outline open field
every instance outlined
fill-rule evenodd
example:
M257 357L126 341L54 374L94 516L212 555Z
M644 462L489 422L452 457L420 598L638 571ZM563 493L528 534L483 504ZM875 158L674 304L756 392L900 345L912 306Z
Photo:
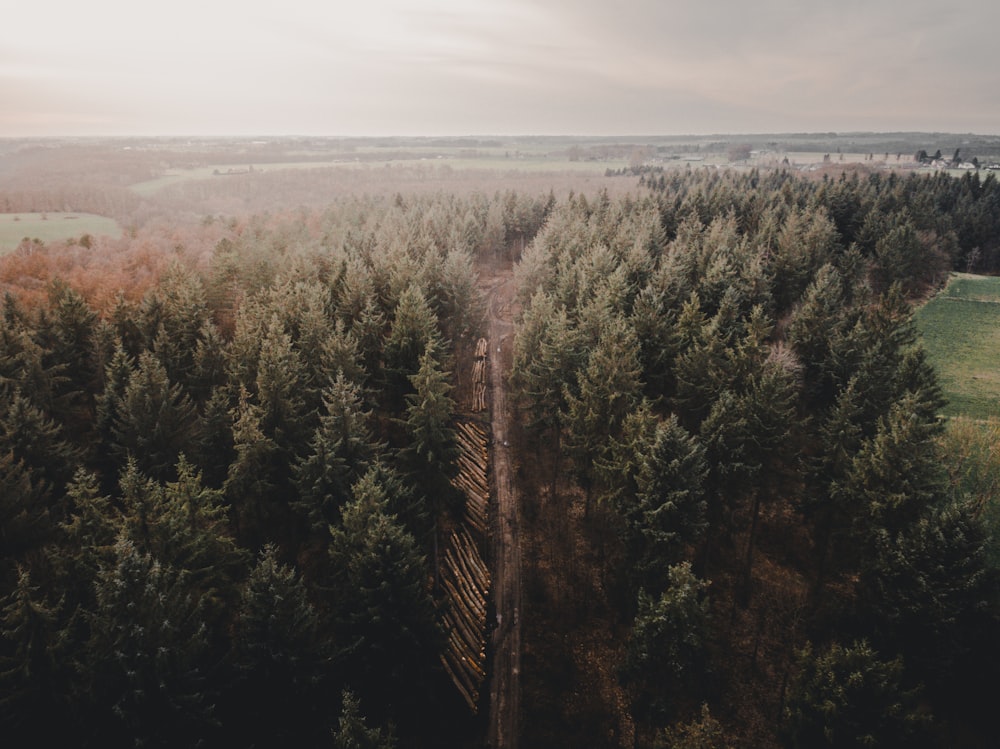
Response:
M22 213L0 214L0 254L11 251L25 238L40 240L44 242L63 240L89 234L95 236L107 235L116 236L121 233L121 227L112 219L94 214L73 212L73 213L50 212L48 213Z
M625 159L593 160L571 160L565 156L549 157L543 154L523 154L508 156L503 153L479 153L475 155L438 154L405 158L386 158L368 154L366 158L344 159L329 161L308 161L250 164L239 166L220 164L184 169L170 169L161 176L130 185L130 189L139 195L150 196L164 188L185 182L210 179L223 180L233 176L249 174L251 168L255 174L272 173L285 170L319 169L374 170L391 166L421 166L447 167L454 170L488 170L502 172L552 172L603 175L607 169L620 169L628 165Z
M1000 417L1000 369L996 354L1000 347L1000 278L956 273L947 286L916 313L916 322L929 356L938 374L940 383L949 402L944 413L949 416L961 415L976 418Z

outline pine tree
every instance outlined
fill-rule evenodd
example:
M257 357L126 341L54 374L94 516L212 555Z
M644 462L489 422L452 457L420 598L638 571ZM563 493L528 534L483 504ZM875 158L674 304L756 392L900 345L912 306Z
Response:
M639 711L663 719L677 716L681 702L695 698L702 687L705 674L709 605L705 592L708 585L693 574L688 563L669 566L667 588L658 596L639 591L638 611L629 641L623 672L626 680L633 685L634 704Z
M94 585L96 607L89 616L90 634L82 664L89 681L90 710L88 719L94 740L106 746L142 745L151 746L190 745L210 734L215 698L206 691L206 674L211 666L208 631L204 619L204 599L189 587L187 574L160 563L150 554L140 552L132 542L121 536L115 546L113 561L99 570Z
M332 733L333 749L394 749L396 743L391 729L385 730L378 728L368 728L367 722L360 711L360 702L352 692L345 690L342 695L342 704L341 713L338 719L338 727Z
M113 429L115 451L122 463L131 455L142 472L157 479L169 478L180 454L190 445L196 414L195 408L180 386L170 381L163 366L151 352L145 352L139 356L138 367L131 375L125 388L116 414Z
M654 440L647 453L638 456L636 505L624 509L627 527L626 553L630 560L636 589L642 588L654 595L666 589L669 567L680 562L686 549L699 541L706 527L706 502L703 485L708 471L704 450L694 437L688 434L673 416L657 427Z
M928 721L920 709L918 691L906 689L903 684L903 663L901 659L885 661L863 640L845 648L835 643L827 650L818 654L808 647L800 654L799 673L791 687L782 727L787 746L797 749L813 749L817 747L889 747L918 745Z
M305 585L294 569L279 563L277 548L269 543L264 548L241 591L233 633L233 659L239 683L239 699L234 703L232 721L239 726L238 732L250 742L268 745L298 745L315 742L322 702L322 682L327 666L327 654L320 636L320 618L308 599Z
M307 426L305 407L306 372L298 353L294 350L290 336L285 332L278 317L274 315L271 319L262 342L254 390L260 412L260 428L283 453L282 466L290 465L295 456L304 451L304 443L307 438Z
M443 347L435 316L419 287L411 283L400 296L383 350L385 366L385 393L389 400L388 405L392 411L401 411L405 402L404 397L414 391L410 378L420 370L422 357L430 350L437 354Z
M23 466L35 491L50 491L59 497L75 471L79 458L79 451L64 438L64 429L19 391L15 390L9 399L0 404L0 454L8 453Z
M4 599L0 615L0 724L4 731L4 742L11 746L25 746L39 742L60 742L69 740L69 692L73 679L69 661L70 653L63 601L50 604L32 583L27 568L19 568L16 585Z
M995 678L997 669L989 664L985 654L995 652L990 631L995 627L1000 599L997 572L986 562L987 531L970 503L951 501L928 509L920 519L899 534L880 529L876 531L874 559L862 570L859 586L859 608L881 648L902 653L909 667L940 694L952 699L959 693L970 694L985 679Z
M432 510L435 517L445 510L452 509L459 499L458 493L451 487L450 478L455 474L458 449L455 432L451 425L456 406L450 395L452 387L445 372L441 371L429 347L420 358L419 371L409 378L415 391L406 395L407 404L405 426L409 442L399 455L406 469L408 478L436 503Z
M351 487L366 471L376 452L376 446L370 426L372 413L364 409L360 387L349 381L341 371L323 394L324 413L311 441L308 455L297 463L295 470L295 482L300 498L294 505L297 511L304 516L313 529L323 531L338 518L340 508L349 497Z
M261 411L250 399L249 393L242 388L239 404L234 415L233 436L235 458L229 466L223 489L226 499L233 510L238 536L242 545L250 549L259 548L268 539L274 539L285 523L286 508L281 490L280 476L276 475L275 464L279 462L280 449L261 429Z
M428 587L430 578L424 558L420 554L415 540L392 515L387 514L384 499L364 493L356 497L343 508L341 524L331 527L330 555L333 566L333 600L336 646L348 680L364 698L393 710L424 704L427 695L423 693L435 663L439 637Z
M578 478L586 491L588 511L598 473L594 465L610 458L610 437L618 436L625 418L634 408L641 396L642 386L640 379L641 367L638 360L638 344L634 332L625 320L616 317L607 326L589 357L586 367L578 373L576 393L567 391L564 396L566 403L564 422L568 429L566 451L572 458Z

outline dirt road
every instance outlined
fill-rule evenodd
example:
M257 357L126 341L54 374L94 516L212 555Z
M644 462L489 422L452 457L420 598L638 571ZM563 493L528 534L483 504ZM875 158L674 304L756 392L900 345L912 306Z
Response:
M493 652L488 746L497 749L517 748L520 730L521 600L521 554L519 537L518 502L508 439L510 415L507 399L506 380L512 362L513 317L511 308L512 280L509 270L486 280L489 303L489 355L492 398L491 409L493 443L491 457L494 495L496 499L492 523L493 586L496 623L492 640Z

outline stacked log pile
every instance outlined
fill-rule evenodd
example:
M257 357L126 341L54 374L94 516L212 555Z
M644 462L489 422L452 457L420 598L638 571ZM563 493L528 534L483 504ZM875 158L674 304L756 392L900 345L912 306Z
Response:
M480 338L477 344L475 355L475 362L473 366L473 376L472 380L473 386L471 410L476 413L486 410L486 368L487 342L486 338Z
M444 594L442 623L447 636L447 645L441 656L442 664L472 712L478 712L480 690L485 679L487 599L490 585L489 572L480 552L479 544L485 539L487 509L489 494L487 479L487 438L481 427L475 424L458 422L457 428L460 450L459 471L453 482L466 496L464 521L448 540L442 566L441 583Z
M481 427L475 424L459 422L457 426L458 445L460 450L458 459L459 471L453 481L454 485L465 494L465 522L477 532L480 538L485 538L487 511L489 499L489 487L487 475L488 451L488 444L486 436Z

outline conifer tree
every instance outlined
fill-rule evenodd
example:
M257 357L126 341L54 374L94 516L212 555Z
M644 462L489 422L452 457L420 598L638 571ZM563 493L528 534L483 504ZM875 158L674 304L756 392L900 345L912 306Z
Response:
M32 743L71 740L68 734L70 688L74 680L69 660L71 656L70 639L67 633L63 601L49 602L32 583L28 568L18 569L16 584L2 600L0 611L0 723L4 728L5 742L12 746L26 746Z
M419 286L411 284L401 294L395 310L390 330L384 344L383 355L385 364L386 392L391 410L401 411L405 402L404 396L414 391L410 378L419 371L422 358L429 349L437 354L442 348L442 342L434 314Z
M429 347L421 357L419 369L410 379L414 392L408 393L405 425L409 442L400 455L408 476L429 497L434 498L435 504L432 511L436 517L442 512L453 507L458 499L458 493L451 487L450 478L454 475L458 450L455 432L451 425L456 406L450 395L452 387L445 372L441 371Z
M320 637L320 621L317 612L308 599L305 585L294 569L279 563L277 547L266 544L240 593L233 635L233 658L239 684L239 699L232 720L240 725L238 731L249 742L277 745L299 744L315 741L322 701L322 682L327 666L327 654Z
M342 706L337 728L332 732L333 749L394 749L396 743L391 729L369 728L364 716L360 713L360 702L351 691L345 690L342 695Z
M95 608L88 618L90 631L82 665L87 676L90 707L88 732L104 745L119 746L130 744L161 746L191 744L210 734L215 697L207 692L206 675L211 666L208 633L204 619L204 599L188 585L188 574L161 563L150 554L140 552L132 542L121 536L115 545L112 563L101 567L94 582Z
M624 508L627 529L626 554L631 560L631 576L637 589L642 588L654 595L666 589L668 567L681 561L686 548L698 542L706 527L706 503L703 485L707 474L704 450L694 437L688 434L673 416L656 427L655 437L647 452L638 456L636 501L633 507Z
M610 437L619 435L624 419L634 408L641 396L642 386L640 378L641 367L638 360L638 344L633 329L622 318L615 318L610 323L591 352L586 367L578 374L577 393L567 392L564 422L568 428L567 451L573 460L577 474L587 494L588 509L598 472L594 464L610 459Z
M258 548L268 539L273 539L283 523L285 514L284 499L280 491L281 484L274 467L280 453L278 446L261 429L261 411L250 399L249 393L242 388L238 405L234 415L233 436L235 458L229 466L223 489L225 496L233 510L238 535L241 545L251 549Z
M320 423L314 432L308 455L297 463L295 470L295 484L298 489L299 499L295 504L296 510L305 517L314 530L325 531L328 525L336 521L340 507L349 499L351 487L366 471L376 452L376 447L370 425L372 414L364 408L360 387L347 379L341 371L323 394L324 413L320 418Z
M702 687L706 662L706 639L709 610L705 592L708 585L694 575L688 562L669 566L667 587L659 596L639 591L638 612L629 641L623 672L627 681L633 684L634 698L638 711L663 719L677 716L680 701L693 699Z
M427 697L420 692L433 671L439 636L428 588L430 579L427 567L414 539L393 515L387 514L384 498L372 494L356 492L356 496L342 510L341 523L331 527L330 555L333 566L333 607L337 650L348 681L366 698L394 710L420 704Z
M196 415L195 407L179 385L170 381L163 366L151 352L145 352L140 355L137 368L129 378L116 414L113 429L115 451L123 463L130 456L134 458L140 470L147 475L161 480L170 477L180 454L191 444L191 434Z
M800 656L800 671L791 687L782 727L787 746L797 749L821 747L888 747L917 745L928 720L919 707L919 692L904 687L902 659L883 661L867 642L861 641L847 648L835 643L823 652L817 653L807 647Z

